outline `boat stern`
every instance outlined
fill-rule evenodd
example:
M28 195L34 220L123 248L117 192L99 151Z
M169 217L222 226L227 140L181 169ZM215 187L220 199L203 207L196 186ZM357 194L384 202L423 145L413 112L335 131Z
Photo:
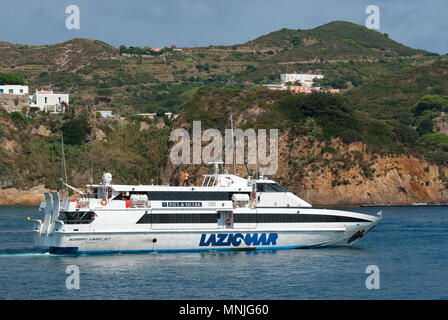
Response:
M52 194L44 193L46 201L41 203L39 209L40 210L45 212L44 219L43 221L39 219L34 219L32 228L34 244L39 247L50 247L54 242L54 232L55 226L57 226L59 222L58 220L59 216L60 202L58 193L54 192Z

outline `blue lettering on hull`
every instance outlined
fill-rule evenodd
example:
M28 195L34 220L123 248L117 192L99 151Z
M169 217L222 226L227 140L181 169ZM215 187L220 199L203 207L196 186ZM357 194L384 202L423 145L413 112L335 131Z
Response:
M277 243L278 233L246 233L248 234L236 233L234 234L230 233L206 234L202 234L200 239L199 246L203 247L210 246L231 246L238 247L243 243L248 246L257 246L261 245L265 246L270 245L276 245Z

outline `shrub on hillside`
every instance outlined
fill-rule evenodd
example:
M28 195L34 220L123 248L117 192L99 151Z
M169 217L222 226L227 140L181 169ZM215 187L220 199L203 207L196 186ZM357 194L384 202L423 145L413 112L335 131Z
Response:
M25 85L25 81L19 76L15 74L5 73L1 73L0 71L0 84L19 85Z
M361 128L361 123L352 110L346 106L345 100L341 96L320 92L314 92L310 94L291 95L279 101L279 106L280 110L286 117L292 121L304 124L307 118L313 118L322 129L324 134L328 137L341 137L348 142L359 139Z
M91 133L91 129L86 119L73 119L63 124L62 129L64 139L64 143L72 145L80 145L85 143L86 137Z
M423 114L426 110L441 111L448 111L448 96L430 95L424 95L419 101L419 102L412 107L412 112L413 112L415 116L419 116Z

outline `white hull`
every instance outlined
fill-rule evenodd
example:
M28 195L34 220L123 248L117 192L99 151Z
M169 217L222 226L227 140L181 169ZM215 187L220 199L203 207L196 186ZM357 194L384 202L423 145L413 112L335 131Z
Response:
M235 228L221 229L181 230L113 231L62 232L54 231L47 235L34 231L35 244L49 249L51 253L62 254L107 253L133 253L156 252L185 251L236 250L271 250L331 246L347 246L354 244L371 229L376 225L377 221L369 223L330 224L300 224L290 225L287 230L272 227L268 228L262 226L251 229Z

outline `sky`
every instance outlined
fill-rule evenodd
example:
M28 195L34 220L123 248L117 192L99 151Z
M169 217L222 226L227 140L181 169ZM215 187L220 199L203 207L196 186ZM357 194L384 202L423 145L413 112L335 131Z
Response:
M388 34L390 38L411 47L443 54L448 53L448 0L442 0L307 0L145 0L46 0L42 1L30 0L0 0L0 41L27 44L52 44L75 38L87 38L100 40L115 46L146 46L155 47L175 45L181 47L240 44L276 30L283 28L300 29L311 29L338 19L364 25L369 15L365 12L368 5L375 5L379 8L380 18L380 27L377 31ZM79 29L66 29L66 19L72 21L65 8L75 4L79 9Z

